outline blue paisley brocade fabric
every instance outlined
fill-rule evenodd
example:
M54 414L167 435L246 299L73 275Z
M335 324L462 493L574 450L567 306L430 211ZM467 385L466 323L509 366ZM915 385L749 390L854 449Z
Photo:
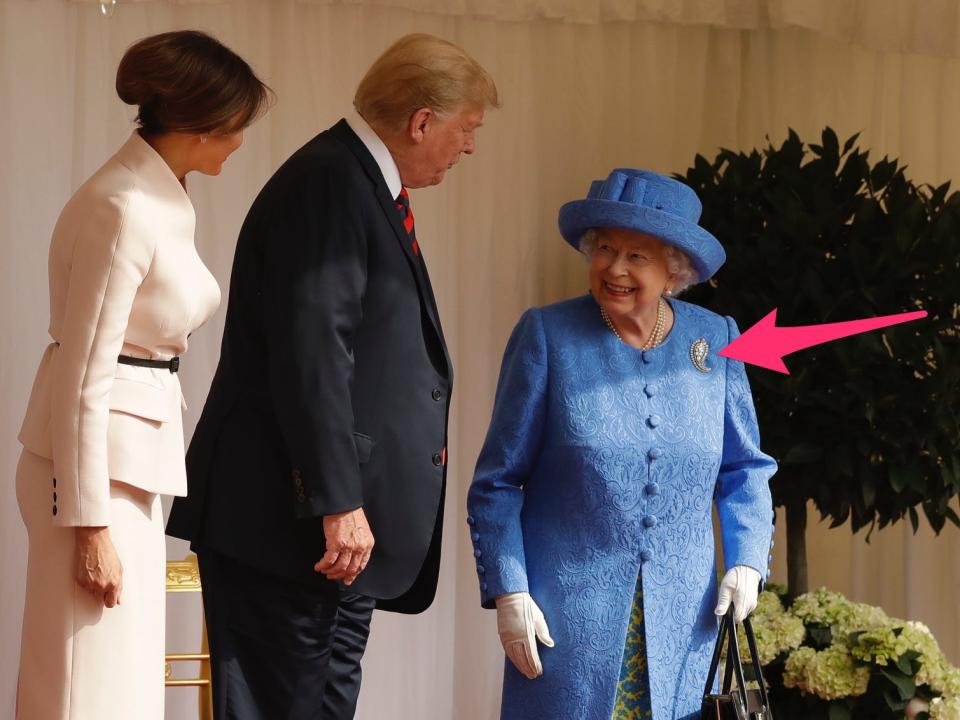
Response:
M608 330L592 297L586 296L526 312L517 324L505 351L491 423L468 496L468 517L483 605L492 609L497 595L528 590L544 613L556 647L538 647L545 673L531 682L505 661L502 713L504 720L610 720L613 715L638 578L641 582L649 696L653 720L696 719L716 631L716 565L711 511L717 505L725 566L748 565L765 574L772 530L772 505L768 483L777 465L760 451L755 412L743 364L715 355L738 334L734 322L691 304L671 299L676 324L662 345L644 353L622 343ZM709 343L708 374L695 369L689 347L700 338Z

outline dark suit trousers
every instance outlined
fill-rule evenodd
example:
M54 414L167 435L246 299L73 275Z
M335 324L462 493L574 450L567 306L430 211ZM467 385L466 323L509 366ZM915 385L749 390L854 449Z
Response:
M215 720L348 720L354 717L361 681L361 659L366 645L375 600L343 591L336 583L308 584L277 578L213 551L200 551L199 561L210 653Z

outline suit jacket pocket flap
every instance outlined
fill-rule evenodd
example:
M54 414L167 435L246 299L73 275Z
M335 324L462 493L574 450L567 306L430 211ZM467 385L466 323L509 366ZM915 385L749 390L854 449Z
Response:
M371 437L360 433L353 433L359 465L363 465L369 460L373 449L376 443Z
M115 377L111 392L109 406L112 411L118 411L143 418L160 422L167 422L171 420L172 405L170 396L166 389L141 382L119 377Z

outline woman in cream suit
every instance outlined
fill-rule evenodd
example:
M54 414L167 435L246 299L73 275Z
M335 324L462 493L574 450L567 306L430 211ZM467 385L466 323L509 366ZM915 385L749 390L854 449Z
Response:
M220 289L194 247L195 214L183 182L188 171L217 175L223 162L242 143L242 132L265 108L269 91L240 57L204 33L181 31L149 37L131 46L120 63L116 88L123 102L138 105L138 130L69 200L54 229L49 257L51 343L43 355L19 438L24 447L17 472L17 497L30 540L17 707L19 720L160 720L163 716L165 549L159 494L186 493L178 368L189 334L209 319L219 304Z

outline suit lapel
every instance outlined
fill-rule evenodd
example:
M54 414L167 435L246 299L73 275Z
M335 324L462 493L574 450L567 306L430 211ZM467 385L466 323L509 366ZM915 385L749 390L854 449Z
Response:
M378 165L363 143L352 130L346 120L341 120L329 130L336 137L347 147L360 163L365 172L374 184L376 198L405 255L416 282L420 296L429 317L440 340L448 370L451 366L441 325L437 306L425 264L414 254L409 237L396 206L396 201L391 196Z

